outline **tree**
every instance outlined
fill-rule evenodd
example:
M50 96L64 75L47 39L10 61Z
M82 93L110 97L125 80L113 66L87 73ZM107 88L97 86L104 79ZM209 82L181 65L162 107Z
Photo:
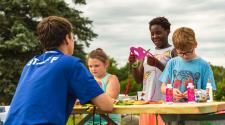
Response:
M41 19L48 16L53 15L61 16L66 18L73 24L74 30L73 29L74 34L77 34L78 40L76 43L75 51L75 55L79 57L84 61L86 54L83 50L83 46L89 46L89 41L98 36L92 31L91 27L92 21L87 18L81 16L82 12L77 10L74 8L70 8L68 4L63 0L0 0L0 26L1 24L0 33L0 98L0 103L4 102L4 103L8 104L11 100L14 93L23 67L28 60L35 54L40 54L42 50L38 42L36 32L36 26ZM73 0L73 4L86 4L84 0Z
M119 80L119 81L126 80L128 77L129 71L128 73L129 69L129 64L128 63L124 66L120 68L118 68L118 65L115 59L113 58L109 58L109 66L107 70L108 72L112 74L117 75L117 76Z
M211 65L213 72L215 80L216 86L216 91L212 94L214 94L214 100L221 101L225 101L225 90L224 92L225 88L225 83L224 85L225 81L225 76L224 78L225 74L225 68L224 68L221 66L215 66Z
M140 91L142 89L142 85L141 84L137 84L134 79L130 71L131 71L130 67L131 68L129 63L128 63L124 66L120 68L118 68L116 60L112 59L114 58L109 58L109 63L108 72L112 74L117 75L118 78L120 82L120 93L125 93L126 88L128 92L127 94L130 95L136 95L137 91ZM130 85L127 84L130 82Z

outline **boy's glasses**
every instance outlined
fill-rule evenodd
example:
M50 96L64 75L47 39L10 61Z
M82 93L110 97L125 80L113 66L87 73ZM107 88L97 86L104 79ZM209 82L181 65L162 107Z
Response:
M184 52L179 52L177 49L177 53L180 57L181 56L187 55L186 56L193 54L194 49L192 49L192 50Z

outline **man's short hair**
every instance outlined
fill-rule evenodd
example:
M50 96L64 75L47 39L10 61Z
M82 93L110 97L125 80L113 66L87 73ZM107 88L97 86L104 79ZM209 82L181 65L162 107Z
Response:
M70 36L68 37L72 37L71 34L73 27L72 29L72 24L66 19L62 17L56 16L48 16L50 17L43 18L43 19L37 26L37 32L39 40L44 50L49 50L54 49L61 45L67 34Z

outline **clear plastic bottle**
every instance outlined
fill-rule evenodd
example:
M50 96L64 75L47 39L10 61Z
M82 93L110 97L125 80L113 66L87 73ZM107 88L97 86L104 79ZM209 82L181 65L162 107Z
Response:
M188 97L188 103L195 103L195 91L193 83L188 83L187 89Z
M213 93L212 86L210 80L208 80L206 88L207 98L207 102L213 102Z
M166 87L166 103L168 104L172 104L173 102L173 88L171 84L170 85L170 81L169 79Z

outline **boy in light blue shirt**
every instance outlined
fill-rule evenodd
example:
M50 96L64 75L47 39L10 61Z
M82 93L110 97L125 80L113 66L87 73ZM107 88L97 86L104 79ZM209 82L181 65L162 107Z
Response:
M173 96L176 101L186 101L187 95L187 85L189 80L190 80L194 83L195 89L206 89L206 85L208 80L210 79L213 90L216 90L216 87L212 70L210 66L206 61L201 58L196 54L195 50L197 47L197 42L195 38L195 34L193 30L190 28L184 27L182 27L177 29L174 33L172 38L174 46L176 50L178 55L177 57L170 60L167 64L165 68L165 69L160 77L160 81L162 82L161 90L165 95L166 89L166 85L169 78L171 82L174 89L173 90Z

